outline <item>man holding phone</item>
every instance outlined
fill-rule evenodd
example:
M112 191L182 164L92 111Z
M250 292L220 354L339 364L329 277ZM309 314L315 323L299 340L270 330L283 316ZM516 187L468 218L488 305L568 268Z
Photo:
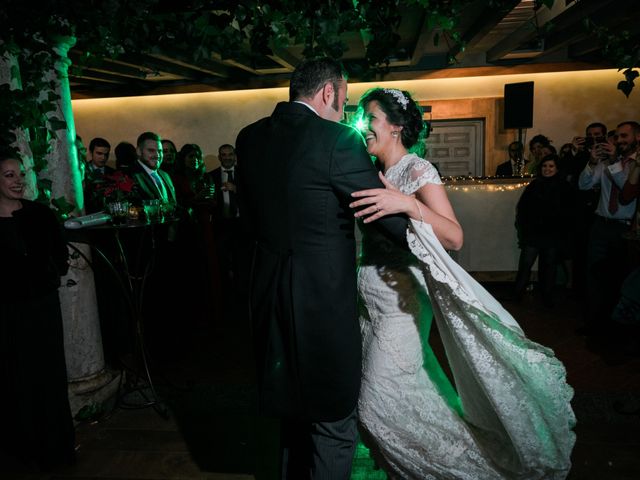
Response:
M581 190L578 186L578 180L581 173L589 161L591 152L594 146L606 140L607 126L600 122L592 122L585 128L585 136L577 136L573 138L571 155L567 159L562 167L566 174L567 179L576 193L576 208L574 216L574 231L572 237L572 268L573 290L581 298L586 297L587 257L587 249L589 234L593 220L594 214L599 198L599 191L595 189Z
M636 208L636 200L624 205L619 202L620 193L638 154L638 146L640 142L640 124L634 121L626 121L617 126L615 144L596 142L590 151L589 161L580 175L578 184L581 190L589 190L600 187L599 199L590 233L587 254L587 323L588 335L606 342L604 347L613 346L610 341L615 334L613 322L610 321L611 313L619 292L620 285L626 274L625 255L626 250L623 234L628 231Z

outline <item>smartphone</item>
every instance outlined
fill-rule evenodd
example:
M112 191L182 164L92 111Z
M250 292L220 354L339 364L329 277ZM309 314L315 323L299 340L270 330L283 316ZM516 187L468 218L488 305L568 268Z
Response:
M594 145L602 143L606 143L607 141L605 137L586 137L584 143L584 148L585 148L590 150Z

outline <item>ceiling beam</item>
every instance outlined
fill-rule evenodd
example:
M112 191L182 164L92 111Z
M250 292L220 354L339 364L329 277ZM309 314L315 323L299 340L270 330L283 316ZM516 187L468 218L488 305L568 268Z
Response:
M545 36L545 54L567 46L586 37L591 39L592 43L597 43L592 33L585 29L583 22L588 17L596 18L599 25L610 27L615 27L633 17L637 19L640 12L640 6L637 0L600 0L596 3L592 2L581 2L579 9L568 10L553 21L553 30Z
M125 77L139 79L144 79L146 76L146 72L136 66L116 62L110 59L105 58L88 61L83 55L82 51L71 50L68 55L72 62L72 64L82 70L89 69L96 71L118 75Z
M161 72L167 73L175 76L193 80L199 80L206 74L192 68L188 68L177 64L148 55L142 54L128 54L122 56L121 60L127 63L143 66L159 74ZM150 74L146 76L149 78Z
M121 76L112 75L108 73L101 72L95 71L89 68L85 68L79 73L70 73L68 77L75 79L79 81L87 80L91 80L99 82L115 84L121 84L123 85L131 81L129 79Z
M433 33L428 27L428 22L425 14L419 34L417 38L413 52L411 56L409 64L414 65L418 64L427 53L428 47L432 42Z
M274 48L272 45L271 49L274 55L268 55L273 61L288 69L289 71L293 71L298 64L302 60L283 48Z
M600 3L600 0L583 0L579 2L567 4L559 1L554 2L553 8L549 9L545 7L540 8L535 14L534 18L529 21L524 22L519 28L488 50L486 54L486 59L488 63L496 62L523 44L533 39L539 34L539 30L542 26L567 10L573 8L577 8L581 11L583 3ZM581 7L575 7L578 3Z
M229 68L218 63L205 59L198 60L196 65L195 61L187 59L185 55L182 55L172 51L161 54L152 53L148 55L157 59L189 69L218 77L227 78L229 75Z
M504 8L496 8L486 7L478 17L474 23L469 26L462 36L462 45L454 46L449 53L450 57L455 57L460 59L464 56L466 51L476 45L504 19L506 15L512 11L520 2L520 0L510 0L504 4ZM465 51L460 48L464 45Z
M213 52L211 57L215 60L225 65L228 65L246 71L255 75L258 75L258 72L253 68L232 59L223 59L221 55L217 53Z

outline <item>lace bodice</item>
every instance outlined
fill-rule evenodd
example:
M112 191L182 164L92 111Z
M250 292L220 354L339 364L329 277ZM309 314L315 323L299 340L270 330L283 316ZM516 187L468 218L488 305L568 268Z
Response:
M442 184L438 172L432 164L414 154L407 154L401 158L399 162L387 169L385 176L394 186L407 195L413 194L423 186L427 184ZM386 266L394 266L415 264L416 260L411 253L400 249L390 240L371 226L360 223L359 226L363 233L363 240L360 264L375 265L383 261Z

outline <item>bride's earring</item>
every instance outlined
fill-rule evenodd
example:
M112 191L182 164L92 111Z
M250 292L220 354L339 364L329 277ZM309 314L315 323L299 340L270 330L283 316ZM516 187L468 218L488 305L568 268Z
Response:
M399 131L392 131L391 134L394 137L398 137L399 133Z

